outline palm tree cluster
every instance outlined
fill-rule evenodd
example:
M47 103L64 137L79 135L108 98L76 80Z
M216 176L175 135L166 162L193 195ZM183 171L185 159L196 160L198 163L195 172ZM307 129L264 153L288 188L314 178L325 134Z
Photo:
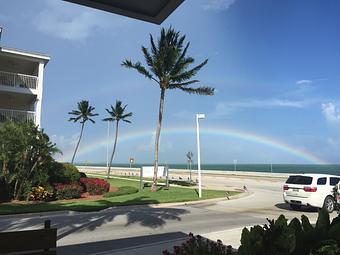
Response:
M119 122L122 121L129 123L132 122L126 118L132 117L132 112L126 113L125 112L127 105L123 106L121 101L117 100L114 107L113 105L110 106L111 110L107 109L106 110L109 115L109 117L102 120L105 121L116 122L116 130L115 135L114 144L110 160L107 174L107 178L109 178L113 159L116 148L118 138L118 134ZM80 121L81 127L81 131L79 137L72 159L72 165L76 154L82 137L85 124L88 120L95 124L95 121L91 118L98 115L97 113L93 113L96 107L91 106L87 100L83 100L77 103L77 110L74 110L68 113L72 115L76 116L69 119L69 121L77 122Z
M139 62L133 62L129 60L122 61L122 66L136 71L157 84L160 90L160 95L158 116L155 139L154 156L154 170L153 183L151 187L152 192L157 190L157 176L159 160L159 143L163 117L165 95L167 90L172 90L177 89L190 94L205 95L214 95L214 88L205 86L195 87L195 85L201 81L192 78L208 63L208 58L199 64L192 67L195 61L194 58L187 56L187 54L190 43L185 41L186 37L171 27L170 28L161 30L160 38L156 42L151 34L150 36L150 48L142 47L142 51L145 61L146 67ZM116 148L118 137L118 129L120 120L129 123L131 122L127 119L132 116L131 112L125 114L126 104L124 107L121 101L116 101L115 107L111 105L111 109L105 109L110 116L102 121L107 121L116 122L116 131L114 143L107 175L109 179L112 162ZM85 122L89 120L93 123L95 122L90 118L99 115L92 113L94 107L90 106L88 101L81 101L78 105L78 109L69 113L77 117L70 118L70 121L77 122L79 119L81 124L81 132L72 160L72 164L78 148L83 131Z

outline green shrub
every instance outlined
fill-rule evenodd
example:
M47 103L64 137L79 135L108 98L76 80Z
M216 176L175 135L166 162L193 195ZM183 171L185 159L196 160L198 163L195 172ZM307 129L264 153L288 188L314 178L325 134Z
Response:
M268 219L269 225L261 226L255 226L250 229L244 228L242 232L241 243L238 255L322 255L331 255L340 254L339 248L340 246L340 216L333 219L332 223L330 223L329 214L324 210L320 210L315 227L311 225L307 217L302 214L301 221L295 218L287 225L287 220L282 214L276 221Z
M62 163L54 162L51 166L49 170L49 174L50 178L49 179L50 183L58 183L69 184L73 183L78 182L80 178L80 174L78 170L74 165L67 163Z
M61 199L65 199L80 198L82 193L83 193L83 189L79 184L75 183L73 184L55 184L55 195L56 199L60 200Z
M136 187L126 186L121 186L123 187L119 187L117 191L113 192L106 193L104 196L106 198L118 196L124 195L133 194L138 192L138 189Z

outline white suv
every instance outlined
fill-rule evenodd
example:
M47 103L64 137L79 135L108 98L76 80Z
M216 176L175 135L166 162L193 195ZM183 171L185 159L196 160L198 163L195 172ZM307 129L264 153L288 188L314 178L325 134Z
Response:
M325 208L330 214L335 208L335 202L333 194L333 190L336 184L338 184L340 180L340 176L319 174L301 174L297 175L291 175L288 179L283 187L283 197L284 201L290 205L292 209L296 210L300 209L302 205L315 207L320 208Z

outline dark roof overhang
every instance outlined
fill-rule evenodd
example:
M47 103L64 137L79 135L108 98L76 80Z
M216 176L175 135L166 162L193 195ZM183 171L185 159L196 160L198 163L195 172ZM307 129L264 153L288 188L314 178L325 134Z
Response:
M157 24L161 24L184 0L63 0L70 2L94 8L114 13L133 18Z

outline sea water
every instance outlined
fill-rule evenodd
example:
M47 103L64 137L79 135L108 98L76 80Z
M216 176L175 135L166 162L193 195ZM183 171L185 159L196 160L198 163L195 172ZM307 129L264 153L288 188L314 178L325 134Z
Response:
M238 171L261 172L286 173L316 173L327 174L340 175L340 164L271 164L209 164L202 164L201 167L202 170L208 170L231 171ZM171 169L188 169L188 164L166 164ZM128 168L131 166L128 164L113 164L112 167L117 167ZM137 168L142 166L153 165L152 163L146 163L144 164L134 164L130 167ZM106 166L106 164L99 164L89 163L89 165L94 166ZM192 165L193 170L197 169L197 165ZM84 164L76 164L79 165L86 165ZM160 165L166 165L161 163L160 163Z

